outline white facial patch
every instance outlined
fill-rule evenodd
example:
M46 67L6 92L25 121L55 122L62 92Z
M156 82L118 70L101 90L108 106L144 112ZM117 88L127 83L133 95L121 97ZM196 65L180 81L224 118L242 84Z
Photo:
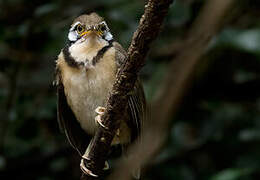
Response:
M79 24L81 23L79 22L75 22L77 23L74 23L70 29L68 36L68 39L71 41L76 41L78 39L78 35L76 31L75 32L75 27Z
M76 41L78 38L78 34L74 31L70 31L68 35L68 39L71 41Z
M108 42L109 41L113 39L113 35L109 32L107 32L105 36L105 38Z

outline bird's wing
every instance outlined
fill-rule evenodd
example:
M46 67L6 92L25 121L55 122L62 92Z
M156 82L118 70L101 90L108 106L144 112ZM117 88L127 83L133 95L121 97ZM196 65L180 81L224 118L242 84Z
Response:
M142 85L139 79L136 82L132 92L129 93L128 100L128 104L127 111L130 116L130 117L127 123L131 130L131 140L132 142L136 140L139 136L143 127L144 120L146 119L146 104L144 92ZM125 51L119 43L115 42L114 41L113 45L116 51L116 56L115 56L118 67L119 68L120 68L124 61L127 55L126 51Z
M130 120L128 123L130 127L136 127L132 129L131 136L131 141L133 141L137 139L139 137L143 127L143 124L146 118L146 104L144 92L142 85L139 78L135 84L134 89L130 94L128 100L128 111L130 115L131 115Z
M62 131L65 133L68 140L73 147L78 151L81 156L83 155L90 141L91 137L86 134L81 127L76 118L74 114L68 104L67 101L64 91L64 87L61 80L59 68L56 68L56 75L57 95L57 99L58 97L57 104L57 116L59 125Z

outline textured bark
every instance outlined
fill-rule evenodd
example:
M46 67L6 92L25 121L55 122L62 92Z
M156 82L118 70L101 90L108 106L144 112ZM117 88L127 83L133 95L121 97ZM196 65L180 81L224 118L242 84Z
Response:
M89 160L87 163L87 167L95 174L102 174L102 170L104 162L107 158L107 154L110 148L110 145L115 134L116 129L119 127L120 117L125 109L127 102L127 94L131 91L134 86L135 82L137 78L137 74L140 70L145 62L145 58L149 49L151 43L157 36L160 30L163 20L167 13L170 5L174 0L149 0L145 8L144 14L141 18L138 28L134 34L132 40L131 44L128 50L128 55L123 65L117 74L116 82L114 83L113 88L107 103L106 111L103 117L103 123L107 128L98 127L99 128L94 137L94 140L90 147ZM81 179L94 179L93 177L85 176Z

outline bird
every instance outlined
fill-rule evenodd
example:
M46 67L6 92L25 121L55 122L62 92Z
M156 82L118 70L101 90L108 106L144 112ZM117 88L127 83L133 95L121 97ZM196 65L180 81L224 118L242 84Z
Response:
M57 88L57 117L60 127L64 132L70 144L79 154L82 157L80 167L83 172L92 176L98 176L86 167L84 161L87 157L88 147L99 125L103 126L101 117L104 113L108 97L116 78L116 74L122 66L127 56L127 54L123 47L115 40L104 18L100 16L96 13L92 12L93 13L81 15L74 20L69 30L68 37L68 42L59 54L56 60L55 77L54 81ZM142 131L143 125L146 118L146 101L142 83L138 77L133 89L127 96L127 104L120 120L120 124L112 141L111 145L120 145L122 148L122 154L127 157L131 155L126 151L131 144L141 139L140 135ZM140 179L140 169L133 170L133 175L136 179ZM107 160L104 165L104 170L109 167Z

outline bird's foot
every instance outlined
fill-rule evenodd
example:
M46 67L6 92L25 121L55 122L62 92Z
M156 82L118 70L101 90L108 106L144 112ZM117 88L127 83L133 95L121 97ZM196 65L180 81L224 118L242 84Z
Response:
M103 124L102 120L102 116L104 113L106 109L106 108L99 106L95 109L95 111L98 115L95 117L95 121L101 126L106 129L108 128Z
M83 173L84 173L90 176L94 177L98 177L99 176L95 174L90 170L86 167L84 160L89 160L84 158L86 157L82 156L81 163L80 162L80 167Z
M90 160L85 158L87 157L82 156L81 163L80 162L80 167L83 173L84 173L93 177L98 177L98 175L94 174L91 170L87 168L84 161L86 160ZM110 169L109 163L106 161L105 162L103 170L105 171Z

